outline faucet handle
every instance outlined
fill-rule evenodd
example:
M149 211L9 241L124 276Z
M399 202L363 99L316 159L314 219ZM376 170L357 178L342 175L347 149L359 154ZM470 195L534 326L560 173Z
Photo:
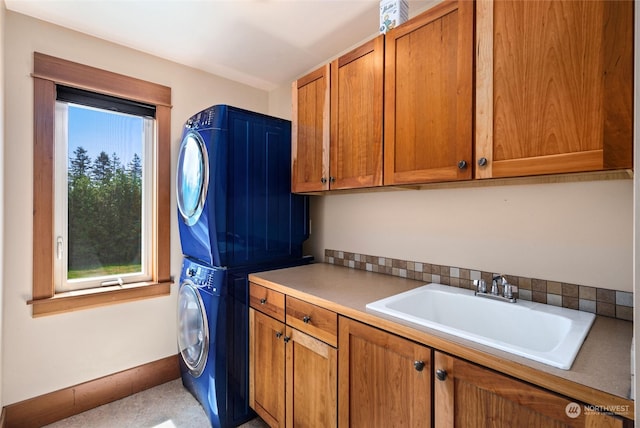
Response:
M503 297L510 299L513 297L512 290L512 285L507 283L506 282L503 286Z
M473 283L476 289L476 292L481 293L486 293L486 284L485 280L481 279L479 280L473 280Z
M502 286L502 296L508 299L513 299L513 291L517 291L517 287L509 283L505 276L502 274L493 277L493 282L494 286L497 285L499 279ZM496 286L496 292L498 291ZM493 293L493 288L492 291Z

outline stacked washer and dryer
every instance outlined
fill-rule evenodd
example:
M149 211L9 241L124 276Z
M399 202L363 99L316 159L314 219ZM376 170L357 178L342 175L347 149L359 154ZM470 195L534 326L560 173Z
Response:
M308 197L291 194L291 122L225 105L216 105L194 115L185 123L179 152L177 170L177 198L180 239L184 257L178 299L178 342L183 385L198 399L214 427L235 427L256 416L249 407L248 320L249 296L248 273L294 266L309 263L311 258L302 256L302 244L308 237Z

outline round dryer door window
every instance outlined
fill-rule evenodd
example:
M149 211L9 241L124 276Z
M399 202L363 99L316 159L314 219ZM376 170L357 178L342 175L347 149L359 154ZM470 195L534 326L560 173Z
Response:
M182 358L193 376L198 377L202 374L207 361L209 344L209 333L206 312L201 298L195 286L188 280L181 285L178 298L178 340L179 350Z
M200 135L194 131L190 131L184 138L181 144L178 157L176 184L177 204L183 221L190 226L194 225L198 220L203 210L207 193L208 181L208 157L206 147Z

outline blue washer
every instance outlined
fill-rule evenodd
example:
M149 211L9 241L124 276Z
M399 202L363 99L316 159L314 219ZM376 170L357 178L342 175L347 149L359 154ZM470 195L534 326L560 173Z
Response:
M225 282L227 271L205 266L185 257L183 263L178 298L178 308L177 315L179 358L183 384L201 404L211 422L213 427L226 426L226 360L226 335L227 301Z
M249 289L248 274L257 272L312 263L311 256L286 262L268 263L247 267L228 269L207 266L186 256L183 260L178 297L178 340L180 367L183 384L201 404L214 428L235 427L255 417L255 413L249 406L249 327L248 323L249 301Z

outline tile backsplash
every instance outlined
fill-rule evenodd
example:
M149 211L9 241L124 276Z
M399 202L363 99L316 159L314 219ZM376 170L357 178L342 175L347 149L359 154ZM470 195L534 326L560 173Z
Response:
M595 313L599 315L633 321L633 293L540 279L523 277L502 272L510 283L518 287L517 297L521 299ZM446 266L414 261L409 261L379 256L361 254L336 250L325 249L325 262L357 269L386 274L422 281L426 283L431 282L469 289L473 289L473 279L483 279L490 285L494 273L458 267Z

